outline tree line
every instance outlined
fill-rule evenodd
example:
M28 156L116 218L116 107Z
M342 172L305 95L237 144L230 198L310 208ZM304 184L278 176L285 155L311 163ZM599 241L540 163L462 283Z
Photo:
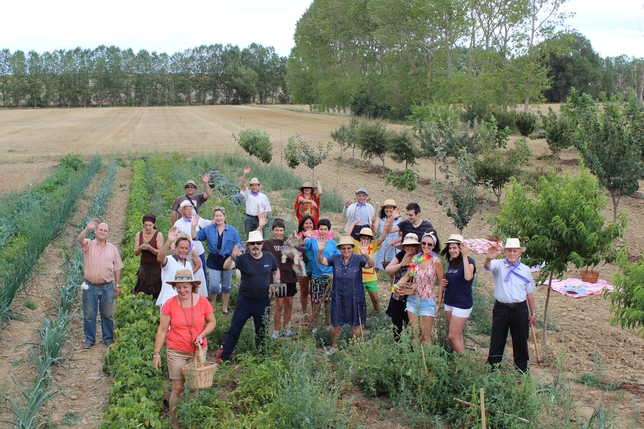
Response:
M366 0L358 2L335 0L315 0L297 23L294 39L295 43L288 61L287 84L294 102L314 104L324 108L352 108L354 113L371 117L402 118L408 116L412 105L427 102L473 104L484 103L508 108L522 103L526 112L530 102L565 101L571 86L595 96L603 90L609 96L632 89L641 99L644 91L643 59L624 56L602 59L583 35L573 31L561 31L569 14L562 11L565 0L438 0L430 2L410 0Z
M142 106L210 104L222 103L227 104L289 102L290 98L285 86L286 58L278 56L273 47L266 47L254 43L243 49L229 44L204 45L172 54L153 52L141 49L137 54L131 49L121 49L115 46L100 46L94 49L57 50L45 53L2 50L0 54L0 101L4 107L41 107Z

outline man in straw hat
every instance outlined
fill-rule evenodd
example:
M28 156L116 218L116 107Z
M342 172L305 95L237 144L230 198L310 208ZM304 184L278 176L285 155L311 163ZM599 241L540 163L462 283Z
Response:
M241 274L241 278L238 297L232 320L229 328L223 339L217 359L218 363L229 359L238 341L242 330L247 320L252 316L255 327L255 343L259 347L266 334L266 329L264 323L264 316L269 314L270 308L269 290L272 278L274 283L280 283L280 273L277 261L272 254L262 251L263 241L263 234L259 231L251 231L247 243L249 253L244 253L239 245L235 246L230 257L225 260L223 268L229 270L237 268Z
M260 213L270 213L272 210L268 199L266 195L260 191L261 184L257 177L252 177L247 188L247 175L251 170L251 166L245 166L242 174L240 193L244 196L246 204L246 213L244 221L244 227L246 234L246 238L248 239L250 232L255 231L259 225L259 219L258 217ZM262 235L266 233L265 228L262 231Z
M508 238L503 251L505 259L496 259L502 251L493 245L488 250L483 267L494 275L494 295L496 300L493 310L493 322L488 361L491 366L496 367L502 360L508 332L509 329L512 338L514 362L517 369L523 372L527 372L527 363L529 359L528 347L529 325L536 324L536 309L533 293L535 285L529 268L520 262L520 257L525 248L521 246L518 238Z
M356 201L352 203L351 201L347 200L342 214L347 220L344 230L347 233L355 240L359 240L359 231L365 227L371 228L376 219L375 216L375 211L372 205L366 202L368 194L365 188L359 188L355 193L356 197Z
M202 182L204 183L205 189L204 193L196 194L197 184L192 180L188 180L184 186L185 192L184 194L176 198L171 209L172 211L172 224L174 224L181 215L179 209L182 202L187 200L193 207L194 213L199 214L200 207L208 198L211 194L212 190L209 185L210 175L209 173L205 173L201 178Z

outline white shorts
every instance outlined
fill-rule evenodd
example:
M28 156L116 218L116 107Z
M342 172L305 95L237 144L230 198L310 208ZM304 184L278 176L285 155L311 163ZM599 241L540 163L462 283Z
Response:
M468 309L462 309L445 304L444 307L444 311L449 311L453 314L451 315L454 316L464 318L469 318L470 315L473 309L473 306Z

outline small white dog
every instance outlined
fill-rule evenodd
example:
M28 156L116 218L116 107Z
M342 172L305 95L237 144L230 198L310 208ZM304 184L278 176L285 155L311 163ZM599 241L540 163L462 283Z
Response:
M285 240L282 250L282 257L281 259L282 263L286 263L287 259L293 259L293 271L299 276L306 276L306 266L302 258L301 249L305 240L294 232Z

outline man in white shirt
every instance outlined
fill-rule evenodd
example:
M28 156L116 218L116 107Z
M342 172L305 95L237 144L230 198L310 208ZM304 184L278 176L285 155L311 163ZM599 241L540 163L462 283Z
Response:
M241 181L241 188L240 193L245 197L246 205L246 213L244 221L244 227L247 239L250 232L256 230L259 225L259 220L258 215L261 213L270 213L272 210L268 199L266 195L260 191L261 184L257 178L253 176L247 186L247 175L251 170L250 166L245 166ZM262 231L262 235L265 236L265 226Z

